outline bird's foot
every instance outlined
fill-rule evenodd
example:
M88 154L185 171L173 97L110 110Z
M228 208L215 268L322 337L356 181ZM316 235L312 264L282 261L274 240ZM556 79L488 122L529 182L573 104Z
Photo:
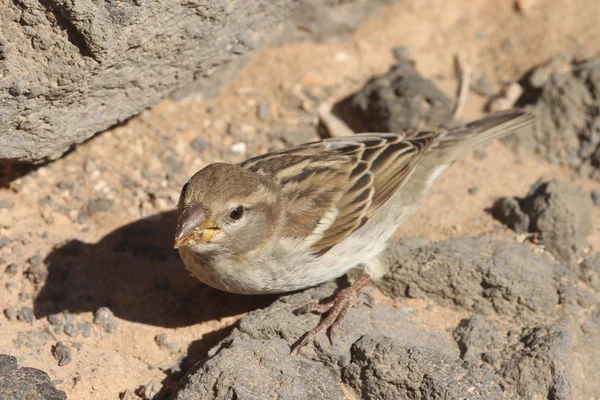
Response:
M316 337L320 333L329 328L329 340L333 345L334 334L337 329L346 316L349 310L359 302L364 295L368 304L373 301L366 293L361 291L372 281L369 275L363 275L351 286L340 291L332 300L325 303L310 303L298 309L294 312L297 315L312 312L321 314L328 313L326 317L314 328L307 332L295 347L291 354L299 354L302 348Z

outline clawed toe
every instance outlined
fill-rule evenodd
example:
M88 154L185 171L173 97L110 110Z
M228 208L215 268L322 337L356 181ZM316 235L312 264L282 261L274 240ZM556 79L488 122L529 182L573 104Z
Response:
M306 333L292 350L292 354L296 355L300 353L301 349L323 331L329 329L328 336L331 344L333 345L335 333L351 308L362 298L364 301L364 296L361 291L370 281L369 275L363 275L355 284L339 292L334 299L326 303L321 304L317 303L311 303L294 311L294 315L304 314L310 312L316 312L321 314L328 313L326 317L314 328ZM367 302L372 302L372 298L368 295L366 295Z

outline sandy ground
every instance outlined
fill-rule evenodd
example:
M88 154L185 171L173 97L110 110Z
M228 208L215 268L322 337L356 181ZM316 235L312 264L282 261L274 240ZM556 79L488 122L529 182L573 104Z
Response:
M315 105L306 92L332 103L359 89L371 77L385 72L393 62L392 49L397 46L409 47L420 71L452 97L458 87L452 60L458 51L465 51L471 64L498 87L519 78L525 71L564 49L584 58L598 52L600 11L594 0L535 1L527 13L517 11L511 1L404 0L364 24L351 40L333 45L298 43L261 51L230 89L218 99L191 98L179 103L166 101L124 124L103 133L53 163L13 180L0 193L0 268L9 270L0 276L0 303L6 312L0 316L0 352L18 356L21 365L44 369L72 399L117 399L120 393L154 382L170 384L177 376L176 367L181 360L189 367L229 332L228 328L249 310L267 305L274 298L236 296L209 289L187 275L171 246L174 228L174 209L181 184L200 167L218 160L234 162L289 143L315 140ZM523 196L538 177L567 179L591 191L597 182L576 180L571 172L528 154L516 155L496 142L485 149L487 158L471 156L456 163L431 189L419 212L406 222L398 234L419 236L434 240L462 235L490 234L508 241L524 239L493 219L487 210L499 196ZM115 315L116 331L110 332L93 322L96 309L107 305ZM454 326L460 315L438 311L422 316L443 329ZM60 340L72 349L72 362L60 367L51 349ZM471 92L467 104L467 118L481 116L485 99ZM600 250L600 208L595 208L592 216L596 229L590 240L590 252ZM259 103L267 104L271 113L265 121L256 117ZM398 306L425 309L426 305L407 300Z

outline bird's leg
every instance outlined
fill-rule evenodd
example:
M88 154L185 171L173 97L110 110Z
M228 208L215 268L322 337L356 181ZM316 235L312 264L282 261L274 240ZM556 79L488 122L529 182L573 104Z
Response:
M365 274L360 277L353 285L340 291L331 301L322 304L314 303L309 304L295 311L296 315L311 312L323 313L328 312L328 315L314 328L306 333L302 339L294 349L293 353L298 354L303 347L317 336L321 332L329 328L329 338L331 343L333 343L334 333L346 316L351 307L357 304L361 297L361 292L371 281L370 276Z

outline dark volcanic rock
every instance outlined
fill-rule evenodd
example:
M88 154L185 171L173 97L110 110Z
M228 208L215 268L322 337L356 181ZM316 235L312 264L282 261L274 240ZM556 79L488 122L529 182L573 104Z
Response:
M56 389L45 372L38 369L26 367L18 368L16 357L0 354L0 399L9 399L64 400L67 398L64 392Z
M483 237L460 237L428 245L407 247L402 241L392 244L386 258L393 269L378 285L383 292L393 297L426 297L435 299L445 305L459 306L465 309L485 314L496 313L513 317L527 317L539 314L553 315L560 300L559 291L569 291L568 282L574 281L574 275L569 269L554 263L548 257L534 253L527 244L506 243Z
M543 245L557 257L572 264L576 258L587 246L587 238L593 231L592 221L590 217L593 210L593 204L589 195L565 182L554 180L545 182L539 181L532 185L528 194L524 199L510 198L503 199L495 205L494 215L517 232L538 232Z
M576 290L576 274L565 265L551 261L546 255L534 253L528 245L502 242L484 238L462 237L431 244L424 239L410 238L392 242L387 257L392 270L378 285L384 293L400 298L409 295L433 299L443 307L466 310L475 313L462 320L451 332L433 328L419 319L419 311L404 308L394 309L382 304L360 305L352 309L336 333L332 345L325 335L320 335L297 356L290 355L291 346L320 320L316 315L295 316L292 312L312 299L324 299L336 291L333 283L281 298L265 309L251 312L241 320L233 332L209 353L183 382L173 399L217 398L264 398L301 399L325 398L394 399L564 399L593 397L598 385L590 380L597 376L600 342L600 296L593 291ZM591 300L577 305L577 297Z
M373 338L366 335L352 346L352 362L343 368L343 381L356 390L362 399L413 399L417 400L438 399L446 400L463 398L468 392L468 399L508 399L489 369L481 368L475 365L451 358L440 352L430 349L405 345L400 341L384 337Z
M431 81L422 77L408 59L399 58L396 65L386 74L372 79L358 92L343 100L334 106L333 112L337 115L356 133L365 132L400 132L410 129L430 129L448 126L452 121L452 102Z
M177 97L189 92L199 92L206 97L217 94L231 82L279 22L285 19L298 1L290 0L267 1L257 0L214 1L207 4L163 1L83 2L65 2L53 0L41 2L20 1L8 3L0 9L0 59L3 63L3 78L0 83L0 159L34 162L57 158L72 146L107 128L132 116L172 94Z
M600 180L600 58L594 58L584 61L572 61L568 55L560 54L556 58L532 71L528 78L530 87L526 87L519 105L526 105L536 113L538 124L531 135L515 135L502 140L506 142L543 154L550 162L565 164L575 168L585 177L590 176Z

